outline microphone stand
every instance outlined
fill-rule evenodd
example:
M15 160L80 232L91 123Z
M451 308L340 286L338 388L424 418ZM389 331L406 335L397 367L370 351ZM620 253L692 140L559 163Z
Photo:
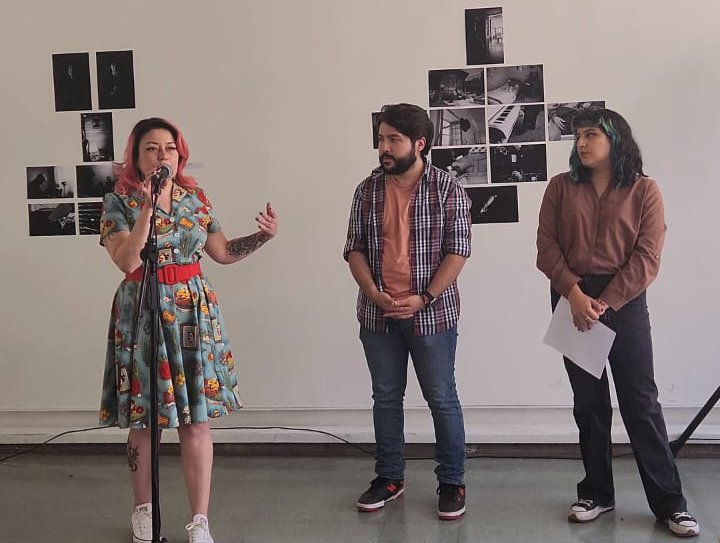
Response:
M159 196L163 180L156 174L152 179L152 212L149 231L145 246L141 253L141 258L143 262L143 279L140 283L133 334L133 344L135 348L139 322L142 318L143 306L148 309L150 320L150 362L149 366L150 398L151 464L152 519L152 543L164 543L168 540L160 535L161 519L159 492L159 451L160 433L158 423L158 385L157 381L158 371L160 325L159 314L159 291L157 271L158 256L157 243L156 218ZM145 296L148 289L149 295Z
M670 443L670 447L673 454L676 458L681 448L685 445L685 444L695 430L711 410L720 398L720 387L718 387L698 413L693 419L683 433L675 440Z

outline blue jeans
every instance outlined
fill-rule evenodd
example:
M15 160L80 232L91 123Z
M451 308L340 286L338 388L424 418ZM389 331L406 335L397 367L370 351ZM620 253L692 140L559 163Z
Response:
M403 479L405 464L402 454L404 446L404 423L403 402L407 381L408 354L412 358L419 385L432 413L436 437L435 459L438 463L435 472L439 482L460 485L464 480L465 436L462 410L457 394L454 373L455 354L457 339L457 328L453 327L445 332L428 336L416 336L413 330L413 319L392 321L388 334L373 333L361 327L360 334L371 376L374 405L373 414L376 444L376 475L390 479Z

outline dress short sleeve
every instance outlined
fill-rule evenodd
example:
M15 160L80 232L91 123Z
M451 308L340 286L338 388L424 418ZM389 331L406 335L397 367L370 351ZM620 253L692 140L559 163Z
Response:
M99 243L104 246L104 241L107 236L119 231L129 231L130 227L126 213L127 209L125 201L120 195L111 192L106 194L103 201L103 210L100 221L100 239Z
M203 189L198 189L196 195L197 197L203 205L205 209L203 209L207 214L208 219L206 221L205 227L208 233L213 233L220 232L222 229L219 221L213 209L213 207L206 194Z

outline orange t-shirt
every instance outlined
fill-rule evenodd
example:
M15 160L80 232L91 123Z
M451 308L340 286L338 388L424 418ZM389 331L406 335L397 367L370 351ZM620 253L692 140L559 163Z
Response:
M410 198L417 184L406 187L400 186L393 177L388 176L386 183L382 237L383 244L382 257L382 275L385 291L394 298L402 298L411 295L410 242L409 208Z

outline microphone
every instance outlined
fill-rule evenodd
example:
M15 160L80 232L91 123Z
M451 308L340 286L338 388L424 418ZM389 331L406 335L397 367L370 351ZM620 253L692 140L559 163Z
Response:
M157 194L159 193L162 181L173 176L173 168L168 163L163 163L160 167L155 170L151 177L151 183L152 183L154 192Z

